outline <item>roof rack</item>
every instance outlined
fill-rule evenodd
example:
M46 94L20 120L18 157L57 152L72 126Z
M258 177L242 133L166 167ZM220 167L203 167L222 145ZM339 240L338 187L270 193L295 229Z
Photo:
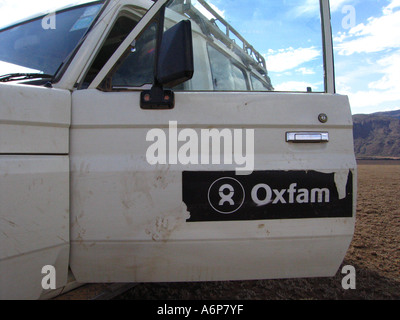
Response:
M201 11L197 9L192 5L191 0L179 0L175 2L174 10L175 10L187 15L195 21L200 27L204 33L217 39L233 51L242 59L244 63L252 65L259 72L269 80L267 74L265 58L249 44L239 32L235 29L223 18L204 0L197 0L215 19L208 20ZM232 34L243 43L242 48L236 44L235 40L230 38ZM226 28L225 32L222 31L217 24L217 21Z
M253 46L248 43L239 33L236 29L235 29L224 19L204 0L198 0L198 2L212 14L216 19L212 20L213 24L219 29L217 25L216 26L216 21L218 21L225 26L226 30L226 36L231 42L235 43L233 39L230 39L230 33L234 34L243 44L243 50L265 69L266 67L265 59L259 52L255 50Z

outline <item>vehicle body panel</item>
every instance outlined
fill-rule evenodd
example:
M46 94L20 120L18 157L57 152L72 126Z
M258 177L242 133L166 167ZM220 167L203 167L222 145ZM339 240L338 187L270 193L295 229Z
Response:
M41 285L42 269L45 265L54 265L57 269L57 287L64 285L68 273L69 251L69 133L71 95L69 91L11 84L0 84L0 94L2 98L0 113L0 240L1 245L0 256L0 299L37 299L44 291ZM27 287L22 291L21 286Z
M182 200L182 172L189 168L181 165L148 165L145 155L150 143L146 143L146 133L153 128L161 128L168 134L168 121L175 118L180 128L217 128L253 128L255 132L256 159L254 170L314 171L347 175L350 167L356 180L356 163L351 151L353 147L351 137L352 132L347 97L335 95L316 94L248 93L176 93L176 106L174 110L154 113L142 110L136 105L139 93L129 92L104 93L90 89L73 93L73 112L71 134L72 227L71 240L71 268L79 281L92 281L96 278L102 281L179 281L206 280L209 275L198 270L212 270L212 279L248 279L262 277L285 277L328 276L334 273L338 266L328 267L334 260L341 261L350 243L354 229L354 217L349 218L230 222L207 222L187 223L190 214ZM291 144L285 141L286 131L329 131L331 141L323 144ZM190 171L233 171L234 165L199 165L190 165ZM318 115L325 111L331 120L328 125L319 123ZM239 263L247 251L244 261L254 267L243 274L243 268ZM316 269L305 267L312 260ZM323 249L329 242L329 250ZM204 268L199 267L199 258ZM352 194L356 194L356 183ZM148 266L153 260L153 268ZM259 254L252 255L255 249Z

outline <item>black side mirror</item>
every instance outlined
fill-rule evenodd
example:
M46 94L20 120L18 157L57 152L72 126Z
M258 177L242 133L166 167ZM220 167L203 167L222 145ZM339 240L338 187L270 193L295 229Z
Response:
M164 33L159 54L157 68L157 81L164 86L171 88L184 82L191 79L193 76L194 71L193 52L192 37L191 24L190 20L180 22L168 30Z
M194 73L193 49L191 23L188 19L180 22L162 34L162 39L158 42L159 48L156 60L155 81L151 90L146 90L141 93L141 109L172 109L174 106L174 93L170 90L164 90L164 86L170 88L191 79Z

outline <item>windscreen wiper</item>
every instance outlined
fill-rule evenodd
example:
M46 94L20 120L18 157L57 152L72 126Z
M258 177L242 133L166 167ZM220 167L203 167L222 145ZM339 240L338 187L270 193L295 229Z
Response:
M12 74L7 74L0 76L0 82L5 82L22 80L31 79L36 79L41 78L46 79L48 78L53 79L53 75L46 74L42 73L10 73Z

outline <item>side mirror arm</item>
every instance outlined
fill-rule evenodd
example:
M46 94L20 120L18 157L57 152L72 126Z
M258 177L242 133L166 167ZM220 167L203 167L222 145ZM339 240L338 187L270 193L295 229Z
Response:
M154 84L150 90L145 90L141 92L141 99L140 103L142 109L152 109L156 110L169 109L173 109L175 104L174 93L172 90L165 90L162 85L158 84Z

